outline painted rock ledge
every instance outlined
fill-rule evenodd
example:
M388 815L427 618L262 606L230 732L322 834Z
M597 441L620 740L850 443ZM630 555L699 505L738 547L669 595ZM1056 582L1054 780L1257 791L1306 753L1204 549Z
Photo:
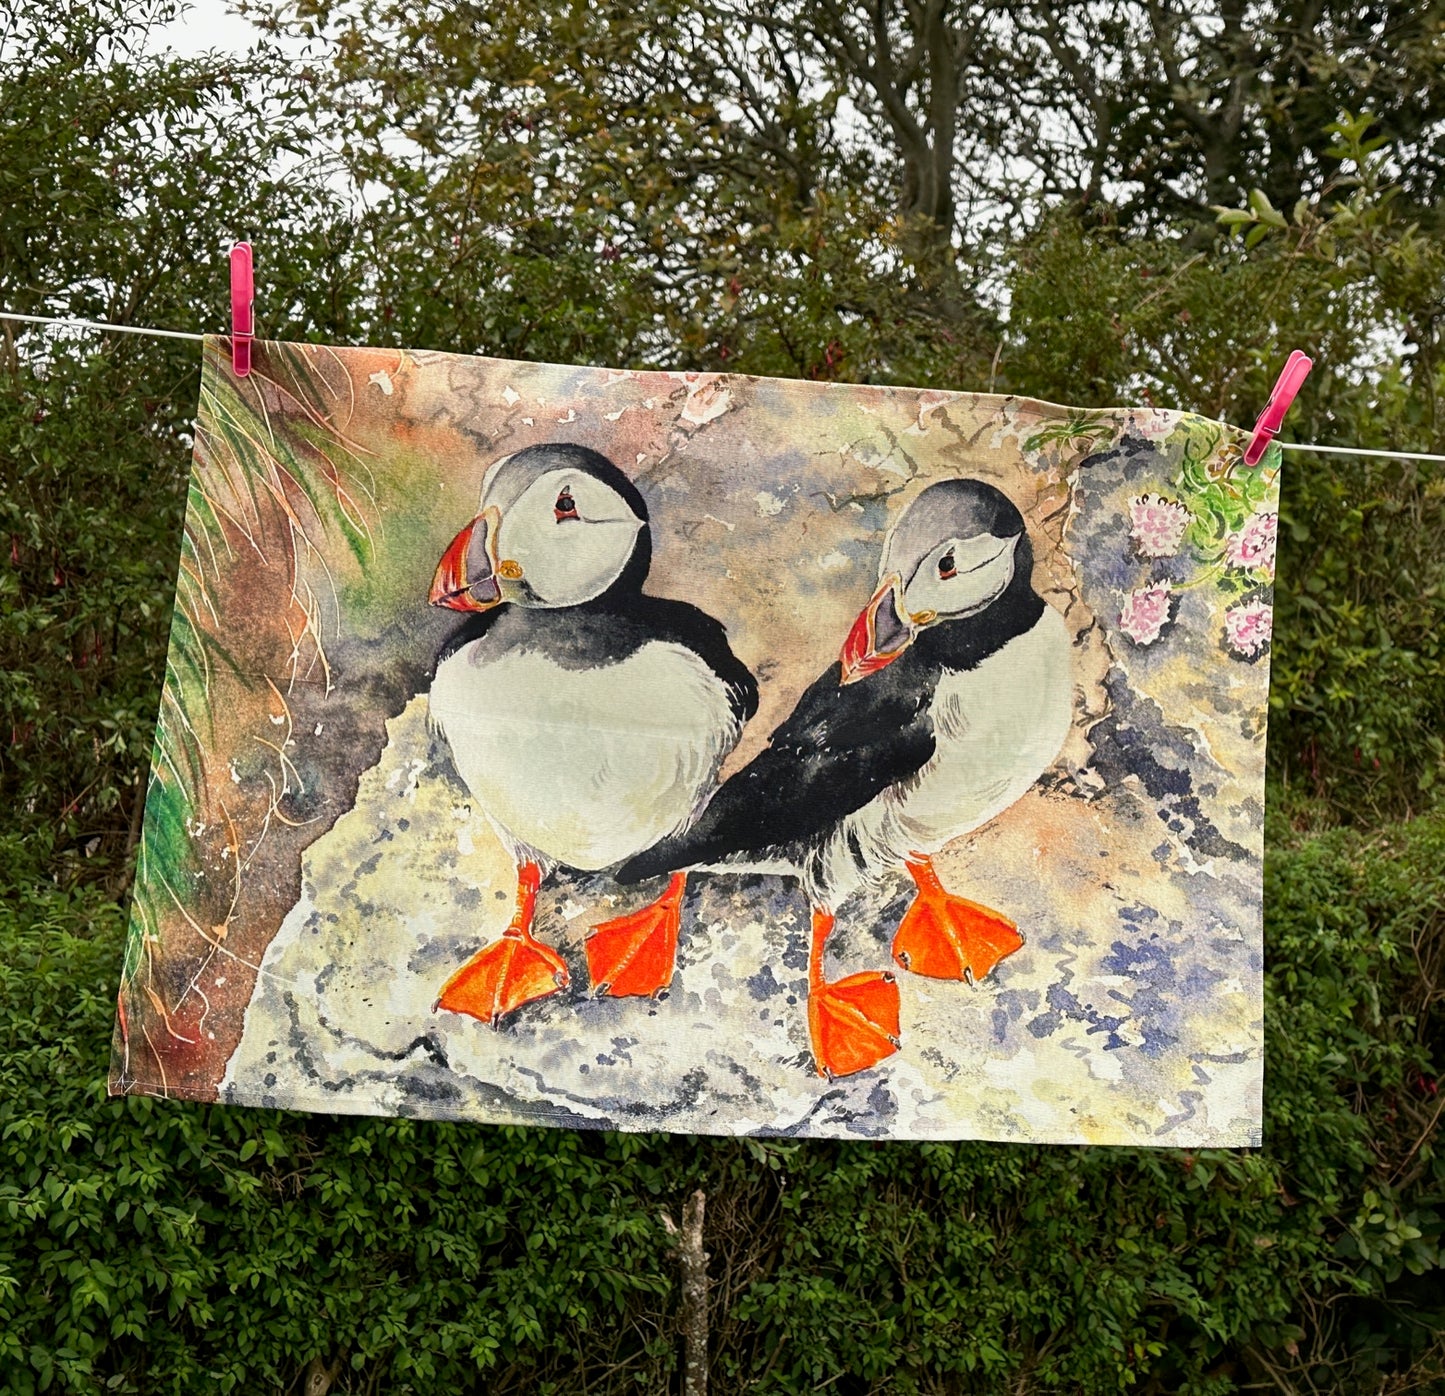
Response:
M355 807L304 853L302 895L268 949L219 1097L234 1104L608 1128L845 1137L966 1137L1084 1142L1105 1136L1166 1145L1252 1144L1258 1027L1245 987L1260 971L1240 932L1224 923L1190 931L1190 883L1200 869L1170 868L1169 905L1134 906L1099 869L1138 870L1168 859L1154 805L1134 780L1091 798L1065 781L1038 788L978 835L940 855L936 865L953 891L1009 910L1028 942L977 988L901 974L903 1049L877 1068L831 1083L813 1074L806 1022L807 905L791 879L695 876L689 883L676 978L659 1000L590 998L582 944L589 926L645 900L602 877L549 879L539 900L536 933L556 946L570 968L570 987L520 1010L497 1029L431 1007L448 974L508 923L513 869L427 728L424 694L391 722L382 760L362 777ZM900 881L845 905L830 950L830 975L882 967L910 890Z

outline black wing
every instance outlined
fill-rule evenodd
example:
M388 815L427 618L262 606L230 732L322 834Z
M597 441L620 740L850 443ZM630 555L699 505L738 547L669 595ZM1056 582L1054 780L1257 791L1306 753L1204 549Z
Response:
M624 863L616 877L626 883L733 855L808 843L872 800L887 787L919 771L934 754L935 741L926 701L933 688L901 660L884 671L851 686L839 686L840 668L835 664L802 695L793 712L774 732L767 747L750 764L727 781L691 828Z
M758 688L753 674L732 652L724 625L698 608L687 603L649 596L633 597L634 612L650 637L670 640L690 648L699 655L727 686L730 704L738 721L743 724L757 712Z

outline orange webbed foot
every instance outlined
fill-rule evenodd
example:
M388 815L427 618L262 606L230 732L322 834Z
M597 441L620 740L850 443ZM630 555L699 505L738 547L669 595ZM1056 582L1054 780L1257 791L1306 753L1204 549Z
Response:
M673 874L665 891L656 901L634 913L605 921L594 928L584 943L590 978L596 994L618 997L652 995L667 987L673 978L680 927L685 874Z
M501 1017L529 1002L554 994L568 984L568 970L557 952L513 925L497 940L483 948L452 975L443 988L435 1007L464 1014L495 1025Z
M809 997L809 1028L817 1074L831 1078L848 1075L873 1067L900 1048L900 993L893 973L885 971L864 971L831 983L825 982L811 989Z
M900 1048L900 993L893 973L885 971L863 971L830 983L823 976L824 945L835 921L831 914L816 908L813 913L812 949L810 953L808 1015L811 1046L818 1075L833 1078L852 1074L877 1065Z
M907 866L920 890L898 927L891 950L896 963L912 973L935 978L976 982L987 976L1001 960L1021 947L1025 943L1014 922L995 910L946 892L928 860L909 861Z
M518 864L516 910L512 921L500 938L481 949L447 980L433 1008L465 1014L495 1026L502 1016L531 1001L550 995L567 986L569 975L565 964L553 949L535 939L530 933L541 876L539 865L529 860Z

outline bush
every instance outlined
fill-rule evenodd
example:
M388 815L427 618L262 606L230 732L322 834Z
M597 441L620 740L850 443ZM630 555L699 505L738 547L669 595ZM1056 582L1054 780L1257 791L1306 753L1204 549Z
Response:
M34 879L44 848L6 846L0 946L0 1391L287 1391L315 1357L347 1392L675 1390L677 1268L658 1214L704 1187L713 1275L713 1364L719 1390L879 1392L1231 1392L1273 1376L1287 1389L1387 1392L1444 1371L1436 1328L1445 1318L1438 1260L1443 1172L1430 1136L1438 1112L1445 919L1445 822L1421 821L1370 840L1342 831L1275 851L1269 864L1267 1145L1259 1152L705 1140L307 1116L104 1098L104 1070L121 949L122 909L99 891Z

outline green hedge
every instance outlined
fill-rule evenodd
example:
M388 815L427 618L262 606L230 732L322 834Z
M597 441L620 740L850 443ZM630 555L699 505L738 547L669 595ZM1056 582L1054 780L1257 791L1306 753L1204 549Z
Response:
M707 1190L715 1381L719 1391L854 1392L1236 1391L1278 1374L1285 1390L1392 1391L1391 1378L1439 1371L1435 1326L1445 1318L1438 1260L1442 1171L1428 1133L1445 1095L1437 1093L1445 919L1445 823L1420 821L1369 841L1342 831L1274 852L1269 868L1267 1146L1254 1152L721 1141L304 1116L104 1098L104 1076L124 914L113 899L25 877L45 848L5 846L0 935L0 1388L7 1392L292 1391L310 1359L342 1360L336 1391L663 1392L677 1387L677 1265L659 1216L699 1185Z

